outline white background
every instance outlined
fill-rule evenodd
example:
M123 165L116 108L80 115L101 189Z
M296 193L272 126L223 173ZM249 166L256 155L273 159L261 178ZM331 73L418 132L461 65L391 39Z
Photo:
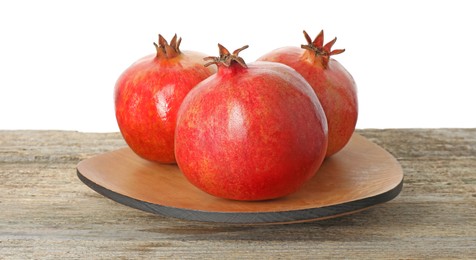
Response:
M333 57L345 66L357 82L359 98L359 113L358 128L458 127L476 127L476 106L474 91L476 87L476 9L473 1L289 1L212 1L208 0L190 1L89 1L13 0L0 2L0 129L55 129L99 132L118 131L114 115L113 90L116 79L134 61L155 51L153 44L159 33L169 40L176 33L183 38L181 49L198 51L216 56L218 41L231 50L249 44L250 48L242 52L242 57L249 63L271 50L283 46L298 46L305 41L301 30L306 30L313 39L322 28L325 32L326 42L334 37L338 38L335 48L345 48L347 52Z

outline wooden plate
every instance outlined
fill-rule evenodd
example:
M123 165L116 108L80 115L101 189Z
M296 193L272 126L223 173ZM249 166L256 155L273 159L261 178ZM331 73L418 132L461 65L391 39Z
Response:
M128 206L149 212L189 220L215 222L256 224L261 223L281 223L310 221L345 215L362 210L377 204L386 202L396 197L401 192L403 181L403 172L397 160L382 148L359 135L355 133L348 145L333 157L326 159L314 178L304 185L298 192L282 198L268 201L250 202L233 201L212 196L196 188L188 182L176 165L164 165L143 160L132 152L129 147L102 154L80 162L77 167L77 173L80 180L97 192L113 200Z

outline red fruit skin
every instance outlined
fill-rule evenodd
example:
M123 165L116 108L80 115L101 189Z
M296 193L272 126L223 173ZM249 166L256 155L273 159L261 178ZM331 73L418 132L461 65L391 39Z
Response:
M219 68L218 73L201 82L185 99L179 112L176 131L175 148L177 164L190 182L207 193L220 197L237 200L266 200L280 197L293 193L308 180L315 175L324 158L327 146L327 125L325 115L319 102L308 83L295 71L282 64L266 62L254 62L243 68L236 63L227 68Z
M175 163L174 148L174 134L178 109L187 93L198 83L212 74L213 70L203 66L203 54L189 51L185 51L173 58L159 58L155 55L149 55L139 60L126 69L116 82L114 93L114 97L117 122L124 139L132 150L141 157L148 160L163 163Z
M358 104L356 83L351 75L339 62L334 59L330 58L326 67L322 58L304 49L296 47L283 47L270 52L262 56L257 60L283 63L293 68L303 76L309 83L317 95L325 112L328 121L329 141L326 157L329 157L341 150L349 141L355 129L358 115Z

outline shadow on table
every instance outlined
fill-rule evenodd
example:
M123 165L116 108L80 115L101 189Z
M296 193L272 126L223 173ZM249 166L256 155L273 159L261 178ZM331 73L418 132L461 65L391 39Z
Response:
M147 232L156 232L173 236L187 236L187 240L238 240L259 241L263 240L274 241L307 241L311 240L320 241L360 241L365 240L369 241L387 239L390 232L401 232L405 230L416 228L425 224L431 225L431 221L426 220L424 216L420 215L416 216L414 208L415 204L391 203L386 204L377 206L358 213L331 219L303 223L285 224L253 225L245 225L214 223L205 223L177 220L173 226L164 226L141 230Z

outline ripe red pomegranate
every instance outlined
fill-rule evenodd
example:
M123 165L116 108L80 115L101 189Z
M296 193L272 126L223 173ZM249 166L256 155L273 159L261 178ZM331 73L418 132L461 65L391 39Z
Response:
M270 62L256 62L248 64L237 54L249 46L244 46L230 54L228 50L219 44L220 56L206 58L211 61L207 65L214 64L218 65L218 72L200 83L185 98L178 114L175 139L175 152L178 166L190 182L207 193L220 197L237 200L263 200L277 198L295 192L316 173L324 158L327 146L327 125L324 112L315 94L305 79L294 70L282 64Z
M350 73L337 61L329 56L344 52L344 49L331 50L332 46L336 42L336 38L324 45L324 34L322 30L313 42L308 34L304 31L307 44L300 47L285 47L274 50L269 53L262 56L257 60L264 61L270 61L283 63L293 68L301 74L310 84L319 98L327 117L328 122L329 140L328 149L326 155L328 157L340 151L349 141L355 129L358 115L358 105L356 84Z
M184 98L189 91L202 80L210 76L214 71L203 66L205 55L197 52L187 51L182 52L179 48L181 41L175 34L170 44L159 34L159 44L154 43L156 50L156 54L149 55L137 61L124 71L116 82L114 95L116 118L121 132L129 147L138 155L148 160L164 163L175 163L174 148L174 136L177 112Z

